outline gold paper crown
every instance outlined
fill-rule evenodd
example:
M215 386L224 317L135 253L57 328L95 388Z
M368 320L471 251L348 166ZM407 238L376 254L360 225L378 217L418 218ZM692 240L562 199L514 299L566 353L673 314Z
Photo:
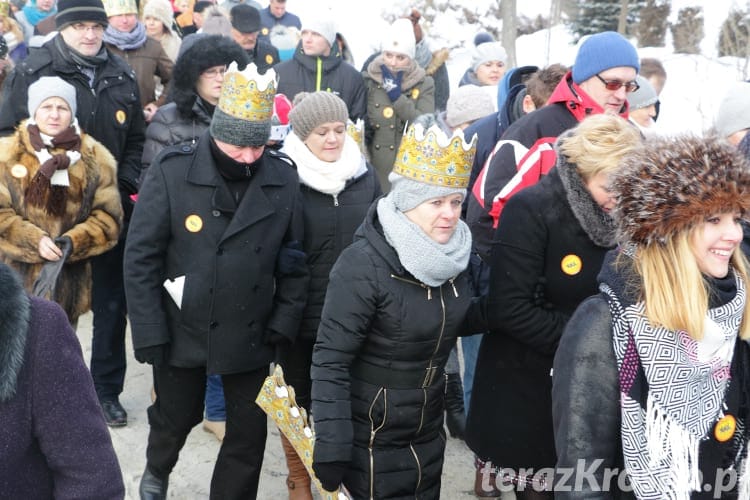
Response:
M9 0L0 0L0 16L3 17L9 17L10 9L10 4Z
M107 17L128 14L138 14L138 9L135 0L102 0Z
M438 186L453 187L460 189L468 188L469 180L476 149L476 135L470 143L465 142L462 131L455 131L450 138L435 124L426 130L420 123L409 126L401 141L393 168L394 172L406 178L420 182Z
M218 106L226 114L239 119L250 121L266 121L271 119L273 110L273 102L276 91L275 74L274 70L270 69L263 75L259 74L255 65L251 63L247 65L244 71L239 71L237 63L233 61L228 67L225 74Z
M347 133L357 144L360 150L364 154L366 154L366 148L364 138L364 123L362 119L357 119L356 123L349 119L347 122Z

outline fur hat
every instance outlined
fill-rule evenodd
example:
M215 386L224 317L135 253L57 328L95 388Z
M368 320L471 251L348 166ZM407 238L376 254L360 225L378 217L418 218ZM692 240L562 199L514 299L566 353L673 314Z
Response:
M294 105L289 115L290 123L295 134L303 141L309 136L316 127L323 123L332 122L340 122L346 125L348 118L348 111L345 102L333 93L325 91L318 91L313 93L299 92L294 99Z
M414 34L413 26L410 19L400 18L395 20L387 30L381 44L381 51L388 51L406 55L412 59L414 59L416 51L416 40Z
M327 40L330 47L333 47L335 43L337 30L332 19L330 17L320 13L318 16L305 16L305 20L302 26L302 31L309 31L317 33Z
M629 103L629 111L645 108L654 104L659 100L656 92L649 80L644 77L639 75L636 79L636 81L639 86L638 90L628 94L627 98Z
M260 31L261 27L261 23L259 10L248 4L238 4L231 8L229 15L232 27L241 33L252 33Z
M448 99L446 107L446 124L453 128L465 123L470 123L489 114L493 113L494 104L491 95L480 87L475 85L464 85L459 87L451 93Z
M203 17L202 33L207 34L231 37L231 33L232 25L228 18L220 8L216 6L212 6L204 10Z
M738 82L731 87L719 106L715 121L715 126L718 134L724 138L728 137L738 131L750 128L750 82Z
M58 97L67 102L71 110L73 119L75 117L77 109L76 90L72 85L61 78L56 76L43 76L30 85L28 89L27 109L30 117L34 117L35 114L42 102L51 97Z
M103 4L101 0L58 0L58 11L55 17L55 24L58 31L72 24L80 22L95 22L104 26L108 26L108 18Z
M192 109L197 96L195 86L202 72L214 66L227 65L235 61L240 69L244 69L248 62L249 57L246 51L233 40L227 36L196 33L186 36L183 40L172 73L172 97L180 114L184 117L192 117Z
M103 2L107 17L111 17L119 15L132 14L138 14L138 8L135 0L103 0Z
M623 160L622 167L612 179L612 190L618 201L613 214L617 225L618 239L622 244L628 241L645 246L655 243L662 243L705 219L707 215L736 210L746 213L750 207L750 164L735 147L716 137L701 138L688 135L675 137L650 139L640 148Z
M148 0L143 9L143 18L151 17L160 21L170 32L172 29L174 18L172 7L168 0Z
M238 70L238 65L233 61L226 70L220 98L213 115L210 126L210 135L215 139L238 147L253 146L264 146L269 139L274 98L276 91L275 85L276 75L274 70L270 69L263 74L259 74L255 65L251 63L242 71Z
M504 66L507 62L507 54L501 42L485 42L475 47L472 52L472 56L471 65L472 71L476 72L478 67L485 63L492 61L501 61Z
M635 47L618 32L608 31L589 36L580 46L572 69L572 79L577 85L601 72L614 67L631 67L640 72L640 61Z

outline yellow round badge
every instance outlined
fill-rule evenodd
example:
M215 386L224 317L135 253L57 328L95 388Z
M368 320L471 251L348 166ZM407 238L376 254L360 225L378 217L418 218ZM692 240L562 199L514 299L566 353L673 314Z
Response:
M193 214L188 216L185 220L185 226L188 231L193 233L198 232L202 229L203 222L201 218L197 215Z
M267 64L272 64L274 61L273 56L269 54L268 53L265 57L265 60Z
M418 88L414 88L411 92L411 98L417 100L420 94L420 90Z
M394 111L392 107L385 107L383 110L383 116L388 119L389 119L394 115Z
M269 29L266 27L264 27L261 31L261 32L263 36L267 36L269 33Z
M735 432L736 426L736 419L731 415L725 415L716 423L714 431L714 435L717 441L721 442L725 442L732 438Z
M581 271L582 263L581 259L577 255L569 254L564 257L561 262L561 268L564 273L572 276L577 274Z
M120 124L124 124L126 120L127 116L124 110L117 110L115 114L116 121Z
M28 174L28 170L24 165L20 164L16 164L12 166L10 171L12 176L16 178L23 178L27 176Z

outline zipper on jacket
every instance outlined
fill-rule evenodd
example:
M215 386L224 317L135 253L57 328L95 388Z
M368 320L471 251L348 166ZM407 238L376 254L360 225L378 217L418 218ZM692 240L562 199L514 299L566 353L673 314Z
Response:
M408 283L413 284L427 290L427 300L431 300L432 296L431 292L431 288L425 284L417 281L411 280L395 275L391 273L390 277L397 280Z
M322 59L318 56L316 62L317 67L316 78L316 91L320 91L321 89L322 77Z
M456 278L455 277L448 280L453 290L455 297L458 298L459 296L459 295L454 282Z
M417 498L417 494L421 485L422 475L422 468L421 463L417 454L411 442L409 447L416 462L417 467L418 477L417 483L414 492L415 498Z
M333 194L332 196L333 198L334 206L337 207L339 206L338 198L337 194Z
M371 425L371 431L368 449L369 455L370 477L370 499L374 500L374 463L373 446L376 433L384 426L387 419L387 388L381 387L373 398L369 408L368 415ZM372 413L374 406L378 399L382 392L384 402L383 419L379 426L376 429L372 417Z

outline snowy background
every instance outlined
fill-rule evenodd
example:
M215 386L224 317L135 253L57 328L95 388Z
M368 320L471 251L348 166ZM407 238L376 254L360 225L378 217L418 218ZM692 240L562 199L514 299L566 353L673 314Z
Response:
M672 0L671 20L675 20L680 8L699 5L703 6L704 28L705 35L701 47L702 55L673 54L670 36L667 32L666 47L637 48L641 57L656 57L662 61L668 74L666 85L660 97L662 103L657 129L664 133L694 132L699 134L711 127L718 104L732 83L745 78L742 72L744 61L731 57L718 58L716 46L720 26L733 6L745 9L746 1L726 0L697 1L693 0ZM358 69L372 52L378 49L380 35L387 24L385 18L404 13L411 2L403 0L316 0L288 0L286 8L304 20L306 16L329 15L336 21L338 29L345 37L351 46ZM456 86L470 61L470 49L474 35L481 30L479 26L467 24L464 17L451 12L437 15L433 24L423 27L433 49L444 47L451 47L451 57L447 64L452 87ZM516 42L516 54L518 65L531 65L544 66L557 62L572 66L576 52L576 46L565 26L560 25L547 30L519 37ZM541 15L549 18L550 0L519 0L517 14L532 18ZM499 0L462 0L465 7L481 16Z

